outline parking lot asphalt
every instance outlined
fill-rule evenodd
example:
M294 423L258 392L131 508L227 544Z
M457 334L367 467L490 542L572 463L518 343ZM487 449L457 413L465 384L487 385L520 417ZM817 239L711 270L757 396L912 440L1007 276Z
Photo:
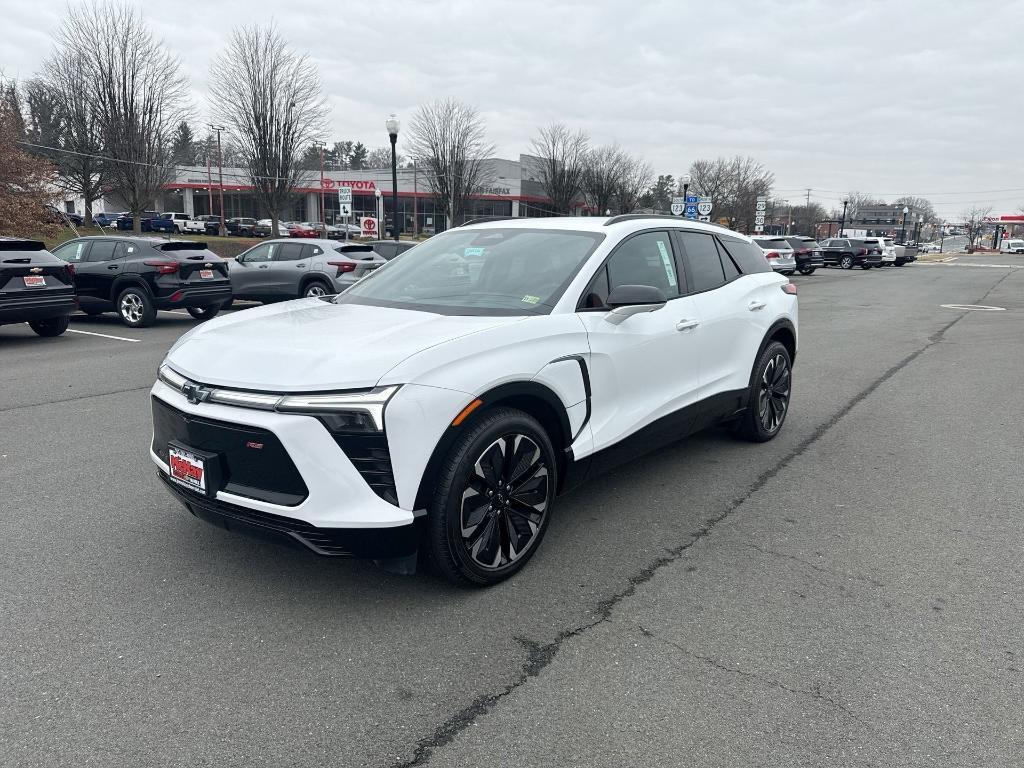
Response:
M107 317L73 320L71 335L39 340L25 327L0 328L0 764L18 766L78 764L304 766L721 765L1012 765L1024 754L1022 591L1024 538L1020 383L1024 370L1024 260L1001 257L1002 266L968 268L955 262L799 277L801 337L791 412L780 438L765 445L740 444L721 431L707 432L592 482L561 500L542 548L521 575L488 591L461 591L429 575L395 576L364 562L325 560L215 529L192 518L161 488L147 457L150 428L148 389L165 350L195 322L188 315L161 313L155 328L133 331ZM982 304L1006 308L989 312L943 308L942 304Z

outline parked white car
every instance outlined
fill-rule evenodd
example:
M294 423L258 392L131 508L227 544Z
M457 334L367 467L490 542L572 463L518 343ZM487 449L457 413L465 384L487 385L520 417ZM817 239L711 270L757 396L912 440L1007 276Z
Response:
M1000 253L1015 253L1019 254L1024 253L1024 240L1018 239L1003 239L1000 244Z
M754 241L761 249L767 261L775 271L785 275L792 275L796 269L795 251L790 243L783 236L755 236Z
M867 237L862 239L865 243L880 248L882 255L882 260L880 266L891 266L895 264L897 258L895 242L893 238L883 237Z
M727 424L744 439L762 443L777 436L788 414L798 336L796 286L774 273L753 240L712 225L644 215L491 221L451 229L394 258L339 295L277 303L215 318L187 332L169 350L152 389L154 421L151 455L167 488L195 515L234 530L278 536L323 555L353 555L382 560L391 568L410 573L421 542L440 571L458 584L487 585L511 576L533 555L546 532L558 494L611 466L714 424Z
M173 221L176 233L197 233L201 234L205 233L205 222L194 218L185 213L177 212L165 212L160 217L164 219L169 219Z

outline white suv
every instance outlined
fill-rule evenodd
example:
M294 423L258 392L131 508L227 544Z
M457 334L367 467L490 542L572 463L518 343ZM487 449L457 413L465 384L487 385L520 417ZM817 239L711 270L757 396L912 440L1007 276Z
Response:
M616 217L525 219L471 224L442 233L389 262L338 296L304 299L251 309L205 322L180 338L162 363L152 393L154 428L151 456L168 488L193 514L232 529L276 535L325 555L355 555L383 561L391 568L410 573L419 547L453 582L488 585L514 574L532 556L546 531L557 495L603 469L711 425L728 424L743 438L763 442L778 435L788 411L797 338L797 288L772 270L753 240L715 226L666 217L629 215Z
M894 266L897 258L895 242L893 238L885 237L867 237L862 239L864 243L877 247L882 252L882 260L880 266Z

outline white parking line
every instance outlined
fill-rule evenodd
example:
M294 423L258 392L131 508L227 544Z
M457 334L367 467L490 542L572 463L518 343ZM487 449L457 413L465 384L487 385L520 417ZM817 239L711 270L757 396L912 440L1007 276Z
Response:
M172 313L179 314L189 314L185 311L181 310L159 310L159 311Z
M100 333L71 329L67 329L67 332L100 337L134 343L140 342L140 339L136 339L111 335Z

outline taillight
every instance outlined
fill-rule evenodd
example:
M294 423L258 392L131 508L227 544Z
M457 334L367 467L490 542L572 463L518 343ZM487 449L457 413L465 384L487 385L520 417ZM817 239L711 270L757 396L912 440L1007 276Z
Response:
M859 249L859 255L867 255L868 251L865 249Z
M773 259L778 259L779 257L779 253L773 251L771 252L766 253L766 259L770 260Z
M66 266L67 269L69 274L73 277L76 273L75 266L71 263L67 263Z
M328 261L328 265L337 267L337 276L340 276L345 273L353 272L356 268L356 264L348 261Z
M780 286L783 292L789 295L797 295L797 286L792 283L788 282Z
M145 260L144 265L156 268L157 273L163 275L176 273L180 267L177 261L152 260Z

